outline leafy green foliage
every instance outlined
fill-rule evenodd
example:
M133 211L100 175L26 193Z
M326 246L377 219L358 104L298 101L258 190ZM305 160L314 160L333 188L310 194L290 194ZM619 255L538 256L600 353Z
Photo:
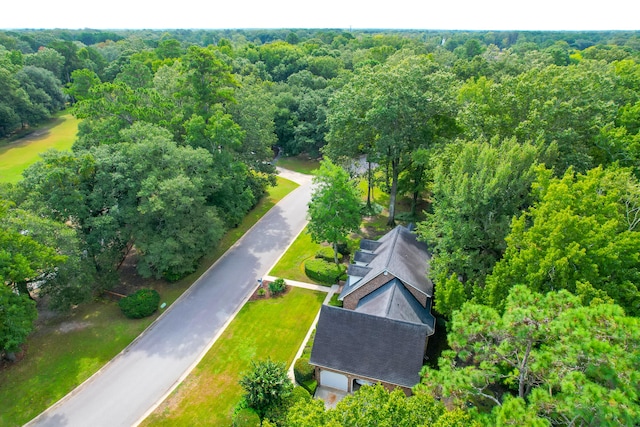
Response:
M347 234L358 229L361 220L360 211L360 199L356 187L350 180L346 171L326 159L321 164L319 171L313 180L315 185L308 211L309 223L307 228L314 241L318 243L325 241L332 244L334 251L334 261L337 266L339 261L337 255L337 245L346 239Z
M640 302L640 296L637 286L640 281L638 220L640 185L627 169L612 167L592 169L585 174L576 174L569 169L562 178L552 178L550 171L541 169L534 187L538 201L527 211L513 221L504 257L495 267L493 273L487 280L487 299L492 306L502 308L511 285L522 284L540 293L556 289L566 289L574 293L584 291L593 296L591 289L603 292L623 307L631 315L637 315Z
M315 370L314 366L309 363L309 355L303 355L303 356L296 360L294 364L294 377L297 383L310 395L314 395L317 387L317 382L315 379Z
M292 391L293 385L288 377L286 367L284 363L275 362L269 359L262 361L252 361L251 371L244 373L240 380L240 384L245 392L244 396L249 406L255 410L262 418L267 412L272 410L282 404Z
M294 374L296 381L300 384L302 384L314 378L315 368L309 362L309 358L298 358L294 364Z
M431 263L431 276L437 284L436 309L441 313L448 316L472 295L473 286L484 286L485 276L490 273L495 263L501 258L506 246L505 240L512 217L531 204L530 188L535 176L534 166L538 155L536 148L529 144L520 144L512 139L504 141L494 140L490 143L482 141L464 142L448 145L434 161L432 196L432 213L428 214L426 220L419 224L418 233L432 246L435 255ZM453 302L449 285L457 285L451 281L451 276L460 277L465 286L466 297ZM454 291L459 294L459 287Z
M342 265L338 265L321 259L311 259L304 262L305 274L310 278L326 284L334 284L346 273L346 266Z
M269 290L273 296L281 293L285 291L286 287L286 285L285 280L281 278L278 278L273 281L269 283Z
M517 423L528 418L530 425L545 425L547 420L554 424L565 424L568 420L587 425L632 425L640 420L640 406L637 400L640 360L640 324L638 318L625 316L620 306L594 301L588 306L582 306L580 298L564 290L544 295L530 291L526 286L513 287L506 300L504 314L500 315L494 308L468 302L453 314L448 339L451 350L446 352L439 362L439 369L423 368L421 385L416 388L459 403L469 402L479 408L493 408L493 416L505 423Z
M395 224L395 211L399 174L411 164L410 153L421 148L429 149L457 132L454 118L456 113L455 92L457 84L453 75L442 69L427 57L415 55L405 52L401 52L377 67L363 67L355 73L349 82L338 91L329 103L328 123L329 127L327 151L332 158L343 156L354 158L364 153L368 160L381 162L390 168L390 180L389 225Z
M447 411L442 403L423 393L419 393L407 398L399 388L390 392L379 384L372 386L364 386L352 394L348 395L338 403L334 409L325 410L323 401L315 400L298 402L289 409L286 426L295 427L331 427L360 425L393 427L397 426L410 427L434 426L439 427L479 427L478 423L473 421L470 416L461 410Z
M10 353L15 352L25 341L27 337L34 328L34 324L37 314L35 303L26 295L20 295L13 292L8 287L4 285L0 287L0 355L5 352Z
M119 300L118 304L125 316L132 318L143 318L149 316L155 312L158 308L160 300L160 296L158 292L152 289L141 289L132 294Z
M326 246L319 249L316 253L315 258L322 259L326 261L332 261L336 258L336 254L333 248L331 247L326 247ZM340 253L338 253L337 256L338 259L342 259L343 255Z

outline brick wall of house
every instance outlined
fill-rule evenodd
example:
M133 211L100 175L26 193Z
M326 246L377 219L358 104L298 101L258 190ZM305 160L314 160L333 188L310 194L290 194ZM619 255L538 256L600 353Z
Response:
M405 287L423 307L427 308L427 302L428 298L425 294L410 286L405 286Z
M385 276L382 272L381 274L372 279L366 284L357 289L343 299L343 308L351 310L355 310L360 299L386 284L397 277L389 273ZM414 288L409 286L405 286L421 305L426 308L427 306L428 297Z
M364 297L382 286L395 278L392 274L385 275L382 273L377 276L361 287L357 289L350 294L344 297L343 302L343 308L351 310L355 310L360 299Z

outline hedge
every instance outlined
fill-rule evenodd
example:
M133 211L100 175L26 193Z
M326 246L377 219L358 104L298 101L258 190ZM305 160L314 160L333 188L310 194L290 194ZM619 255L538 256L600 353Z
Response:
M305 274L310 278L325 284L334 284L346 273L346 266L342 265L337 266L333 263L328 262L322 259L310 259L305 262Z
M317 382L315 379L311 379L313 380L310 380L300 384L302 388L303 388L308 391L311 396L315 395L315 394L317 387Z
M322 247L322 248L318 250L315 256L315 258L322 259L329 262L334 262L334 256L335 252L332 247ZM338 260L341 260L344 256L340 253L338 253Z
M300 401L310 401L312 397L310 393L306 388L300 387L295 387L292 391L290 398L291 402L295 404L296 403Z
M130 318L141 318L149 316L155 312L158 308L160 300L160 296L158 292L152 289L141 289L131 295L121 299L118 303L124 315Z
M294 364L294 376L296 381L300 384L309 380L313 379L315 372L314 366L309 363L309 359L305 358L298 358Z

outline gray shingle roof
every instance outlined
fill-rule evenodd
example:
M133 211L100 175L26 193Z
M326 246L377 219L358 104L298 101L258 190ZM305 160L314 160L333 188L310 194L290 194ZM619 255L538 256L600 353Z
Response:
M383 236L377 241L378 245L374 249L376 255L367 266L372 269L361 280L350 286L344 286L339 298L341 299L385 271L390 273L407 285L430 297L433 295L433 284L427 276L431 257L424 243L418 241L416 235L403 226L398 226ZM364 244L367 248L373 247L370 240L363 240L360 247Z
M370 253L361 251L357 251L354 256L354 261L357 262L362 262L366 264L370 263L376 256L374 253Z
M375 241L366 239L362 239L360 243L360 247L362 250L374 252L380 245L379 241Z
M371 268L369 267L356 265L354 264L350 264L348 268L347 272L349 276L362 277L364 277L370 272Z
M394 279L363 298L359 301L355 311L407 322L427 325L429 329L428 335L432 335L435 329L435 319L431 313L430 308L430 304L425 308L415 299L398 279Z
M406 322L375 316L360 312L324 305L321 310L310 360L311 364L355 375L378 380L401 386L411 387L419 382L419 374L423 361L426 340L429 330L427 325Z

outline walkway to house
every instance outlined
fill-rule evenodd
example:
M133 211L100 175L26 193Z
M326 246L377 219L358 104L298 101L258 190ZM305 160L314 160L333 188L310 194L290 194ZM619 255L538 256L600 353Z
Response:
M346 396L346 392L326 387L321 386L317 388L314 398L323 400L327 409L334 408L336 404ZM330 287L285 279L285 283L290 286L300 287L328 293L323 303L327 305L333 295L339 291L339 285L334 285ZM294 373L294 365L296 360L301 357L305 347L316 327L320 314L320 310L316 316L291 365L288 370L288 375L293 383L296 384ZM263 280L271 282L276 279L274 276L264 276Z

